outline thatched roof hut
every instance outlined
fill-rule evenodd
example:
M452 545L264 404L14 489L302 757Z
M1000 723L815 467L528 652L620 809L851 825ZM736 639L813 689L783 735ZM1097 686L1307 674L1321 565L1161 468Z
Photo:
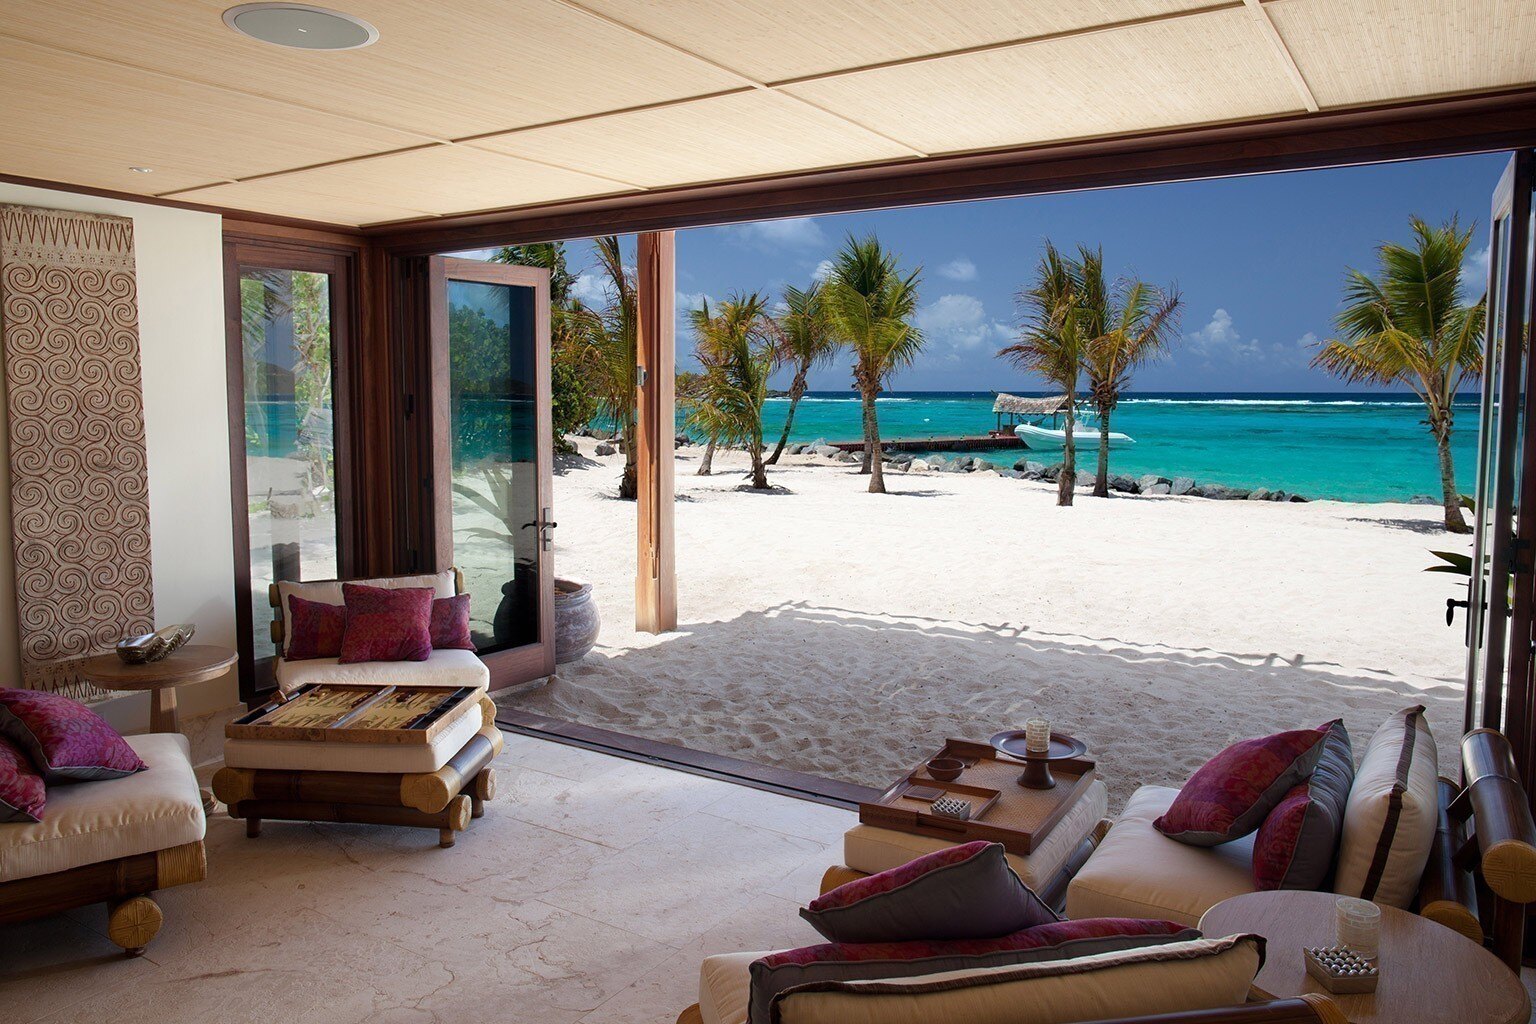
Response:
M1064 411L1069 403L1065 394L1040 398L1026 398L998 392L994 405L994 413L1016 415L1051 415Z

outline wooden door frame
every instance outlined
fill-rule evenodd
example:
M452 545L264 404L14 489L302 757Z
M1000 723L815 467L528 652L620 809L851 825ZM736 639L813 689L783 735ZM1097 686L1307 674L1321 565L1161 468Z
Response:
M637 345L638 379L636 416L637 486L636 630L658 634L677 629L677 596L674 517L675 499L675 235L669 231L640 233L637 242Z
M435 255L426 262L427 350L429 373L425 418L430 464L422 475L428 490L423 496L425 536L431 536L431 569L441 572L454 564L452 481L453 474L449 336L448 281L457 280L534 289L535 448L536 482L539 493L535 515L542 524L546 509L553 509L551 374L551 324L549 272L542 269ZM479 655L491 673L492 691L554 674L553 555L539 544L539 641L533 644Z
M271 659L256 662L254 644L256 612L251 592L248 468L245 446L245 396L243 327L240 282L245 267L324 273L330 276L333 434L338 575L347 576L356 571L356 553L363 533L358 496L363 486L358 462L354 457L354 427L359 409L353 374L363 333L359 329L361 301L358 265L360 246L279 234L249 234L226 229L223 243L227 405L229 448L239 692L241 700L250 704L275 687Z

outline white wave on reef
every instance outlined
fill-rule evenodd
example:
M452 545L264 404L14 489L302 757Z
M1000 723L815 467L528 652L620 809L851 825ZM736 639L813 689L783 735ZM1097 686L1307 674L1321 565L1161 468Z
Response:
M1266 399L1235 399L1231 398L1209 399L1125 398L1119 404L1172 405L1253 406L1318 406L1325 407L1362 406L1387 408L1400 407L1420 407L1424 403L1417 401L1378 401L1356 400Z
M801 404L839 404L858 403L862 400L857 395L846 398L839 398L806 396L801 398ZM881 396L876 399L877 403L883 404L894 403L905 403L924 400L904 397L887 397ZM774 402L787 402L791 400L786 396L771 396L765 401Z

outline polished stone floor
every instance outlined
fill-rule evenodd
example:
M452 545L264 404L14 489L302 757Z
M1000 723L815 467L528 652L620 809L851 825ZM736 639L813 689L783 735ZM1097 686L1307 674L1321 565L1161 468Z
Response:
M840 839L854 813L511 734L497 765L499 790L487 813L450 849L437 849L435 833L385 827L268 823L259 839L246 839L243 824L220 814L209 821L207 880L158 894L166 924L143 958L127 959L105 938L105 910L99 906L0 930L0 1019L10 1022L260 1024L597 1022L671 1024L679 1010L696 999L698 963L709 952L794 947L817 939L795 910L814 895L823 869L841 858Z

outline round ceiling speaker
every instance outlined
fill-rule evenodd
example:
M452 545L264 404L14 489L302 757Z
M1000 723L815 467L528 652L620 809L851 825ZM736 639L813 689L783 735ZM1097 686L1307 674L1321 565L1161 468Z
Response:
M367 47L378 39L379 33L373 26L351 15L304 4L267 2L243 4L226 10L223 15L224 23L239 33L270 44L305 50L346 50Z

